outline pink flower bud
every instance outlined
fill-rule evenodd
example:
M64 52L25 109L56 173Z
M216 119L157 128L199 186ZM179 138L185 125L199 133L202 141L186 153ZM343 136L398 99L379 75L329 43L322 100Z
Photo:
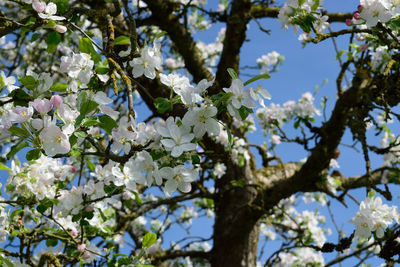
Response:
M89 259L91 255L89 255L91 254L87 251L86 250L82 256L82 258L87 259Z
M358 11L360 11L361 12L364 7L363 5L358 5L357 7Z
M54 107L59 108L60 106L63 102L63 100L61 96L57 95L53 95L50 100L51 103Z
M45 11L46 7L46 3L36 0L34 0L32 3L32 8L39 13L43 13Z
M85 251L86 245L87 244L80 244L77 246L77 250L81 252Z
M355 11L353 15L354 19L358 20L359 18L360 20L360 15L359 11Z
M85 208L87 209L85 210L89 212L94 210L94 206L93 205L89 205Z
M352 24L352 19L347 18L345 22L347 26L351 26Z
M47 99L36 99L32 102L32 105L35 109L37 111L41 114L47 114L52 108L52 103Z
M67 28L65 26L61 25L56 25L56 27L55 28L57 32L61 33L65 33L67 30Z
M71 172L76 172L77 170L75 167L71 166L70 167Z
M72 236L75 237L76 237L78 233L76 232L78 231L72 230L71 233Z

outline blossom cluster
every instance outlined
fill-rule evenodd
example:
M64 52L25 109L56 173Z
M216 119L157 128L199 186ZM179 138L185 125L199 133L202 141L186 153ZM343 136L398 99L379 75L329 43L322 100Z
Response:
M355 236L364 238L368 239L371 237L371 233L374 232L377 238L381 238L384 236L386 228L393 223L393 221L399 222L398 211L397 207L389 207L386 203L385 205L380 197L369 196L365 200L360 203L360 208L355 217L352 218L351 221L356 227Z
M278 257L279 259L275 265L274 266L282 267L286 267L307 266L323 266L324 264L324 259L321 253L322 252L318 252L311 248L300 248L288 253L279 253Z
M57 12L57 6L56 4L52 2L46 3L42 1L37 0L33 0L32 4L32 8L37 12L39 17L44 20L60 21L65 20L65 17L55 15ZM61 33L65 33L67 30L66 26L54 24L56 25L54 27L57 32Z
M259 58L257 59L257 63L260 68L261 73L268 73L276 69L277 67L277 65L282 64L285 58L285 57L281 55L277 52L275 51L273 51L265 55L263 55Z
M292 119L300 119L309 120L313 118L317 115L319 116L320 112L314 105L313 101L314 99L311 93L308 92L303 94L301 99L296 102L292 101L288 101L281 106L278 104L271 103L270 106L257 109L256 114L258 120L261 126L265 130L266 134L277 126L281 126Z
M294 28L295 33L297 33L299 26L304 32L300 38L300 39L304 40L309 38L312 30L313 30L317 33L323 33L329 26L328 20L328 16L322 15L320 11L323 0L308 0L304 1L296 0L288 0L280 10L278 16L278 20L282 23L282 27L286 29L290 27Z
M379 22L384 23L388 22L393 18L400 16L400 5L398 1L392 0L387 0L383 1L379 0L360 0L360 4L357 9L353 14L353 18L346 21L346 24L350 25L354 24L355 25L365 24L369 28L376 26Z

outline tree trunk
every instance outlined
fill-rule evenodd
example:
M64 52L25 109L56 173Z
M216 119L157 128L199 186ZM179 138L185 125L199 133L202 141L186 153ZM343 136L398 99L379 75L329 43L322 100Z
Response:
M249 184L252 184L253 177L248 167L228 166L226 175L217 184L217 190L221 191L215 202L215 207L216 217L214 227L214 245L211 263L213 267L225 267L256 266L259 228L257 223L262 214L260 210L253 208L252 203L257 195L257 190ZM234 186L232 189L230 181L241 179L246 184L242 187Z

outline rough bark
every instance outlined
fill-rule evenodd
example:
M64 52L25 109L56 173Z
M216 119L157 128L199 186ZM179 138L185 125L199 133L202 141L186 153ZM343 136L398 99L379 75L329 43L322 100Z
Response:
M254 177L249 166L241 168L231 163L228 167L226 175L217 184L218 191L215 203L215 210L216 216L214 228L214 246L211 263L213 267L232 266L255 266L257 257L258 233L258 228L254 227L262 214L257 208L252 205L257 195L257 191L254 186ZM233 186L230 182L236 180L246 183L242 186Z

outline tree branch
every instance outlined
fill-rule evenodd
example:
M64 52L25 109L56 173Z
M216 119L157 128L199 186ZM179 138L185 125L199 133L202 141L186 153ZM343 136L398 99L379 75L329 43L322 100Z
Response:
M199 50L196 46L196 44L187 28L179 22L179 18L171 13L167 1L159 0L145 0L152 13L152 22L163 30L167 32L177 50L181 55L185 63L185 67L191 74L195 83L196 83L203 79L212 80L213 76L211 72L207 68L202 58Z
M260 5L255 5L251 7L251 13L252 17L257 18L277 18L280 10L280 8L276 7L268 7ZM329 17L328 22L345 22L347 18L352 18L352 14L350 13L346 13L341 12L337 13L323 13L323 15L327 15Z
M232 3L231 10L226 23L226 32L222 52L218 66L216 76L216 83L213 87L209 89L209 93L212 94L218 93L223 87L229 87L231 80L226 68L233 68L238 74L239 70L239 58L240 50L246 38L247 25L251 18L250 12L251 6L251 1L247 0L237 0Z

